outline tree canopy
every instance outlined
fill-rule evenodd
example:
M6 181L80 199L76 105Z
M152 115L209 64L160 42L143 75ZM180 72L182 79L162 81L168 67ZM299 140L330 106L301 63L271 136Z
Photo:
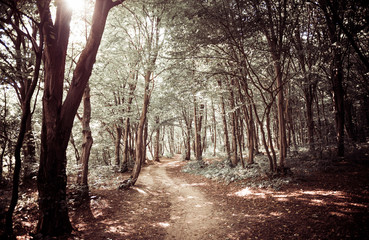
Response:
M117 172L131 172L130 177L119 184L121 189L134 186L146 161L159 161L159 157L180 154L185 160L195 159L200 166L204 166L203 159L210 156L224 158L228 166L246 168L254 164L256 155L263 154L268 158L268 170L272 175L285 176L289 171L289 159L293 154L306 149L315 158L321 158L328 148L340 160L344 159L348 146L366 142L369 136L369 7L367 1L335 0L304 1L294 0L144 0L140 1L106 0L86 1L77 9L64 0L22 1L1 0L0 19L0 183L12 178L13 196L7 212L7 237L13 236L12 215L18 199L19 181L26 182L34 179L38 167L39 218L37 232L39 238L68 234L72 231L67 206L67 176L75 174L88 197L88 168L108 167Z

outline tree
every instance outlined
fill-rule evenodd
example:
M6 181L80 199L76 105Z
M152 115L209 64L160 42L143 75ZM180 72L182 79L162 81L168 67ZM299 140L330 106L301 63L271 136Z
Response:
M70 233L72 229L69 219L66 198L66 150L73 125L73 121L92 71L92 69L101 40L108 14L111 8L123 2L124 1L96 0L90 33L85 47L81 54L74 71L72 81L67 95L63 103L63 88L66 53L68 44L70 28L69 24L70 22L72 13L64 1L57 2L57 7L55 21L52 20L50 8L50 1L37 1L40 18L44 24L42 29L44 36L45 45L44 56L44 63L45 69L44 74L43 119L42 123L40 164L38 176L39 206L40 214L37 228L37 232L44 236L56 236Z
M19 185L19 181L21 169L21 152L26 134L31 128L31 100L39 79L43 46L43 40L40 36L38 44L36 40L39 30L37 24L34 19L28 19L33 21L32 33L29 32L24 23L25 16L22 14L16 2L14 3L6 3L5 6L10 10L5 19L1 18L0 21L3 28L14 49L10 49L5 42L1 41L1 44L8 50L8 54L15 58L15 62L14 67L11 61L9 61L2 56L2 61L5 66L9 67L5 77L10 85L12 85L17 93L22 112L19 133L14 152L15 160L15 166L13 176L13 185L11 202L6 215L6 233L8 237L12 237L13 233L13 213L18 201ZM26 59L26 54L22 55L23 52L34 56L34 63L32 60ZM27 48L26 41L33 51L31 53L27 53ZM27 68L31 68L34 67L34 71L29 72ZM42 25L43 21L39 24ZM28 156L32 158L34 156Z
M91 115L90 89L89 84L87 83L83 96L83 114L81 119L82 125L82 130L83 138L81 159L80 159L82 167L81 181L82 191L82 196L85 198L89 196L88 194L89 190L88 185L88 164L93 141L90 125Z
M334 96L335 116L336 127L337 141L337 157L344 157L344 136L345 114L344 104L345 102L344 98L343 75L343 54L342 50L340 46L341 42L341 37L339 28L335 21L333 16L332 11L336 11L335 7L340 7L337 3L335 6L331 5L330 1L320 0L319 5L322 10L324 14L325 19L328 32L329 39L332 47L331 48L332 59L331 66L331 79Z
M151 95L154 89L156 64L162 44L161 33L162 19L164 15L166 7L165 1L161 3L150 3L140 4L134 8L134 13L131 9L127 9L132 15L136 23L135 30L137 32L134 39L137 39L136 48L141 57L137 58L141 61L144 81L142 106L136 133L135 150L135 164L131 175L129 179L124 181L119 188L128 188L136 183L140 173L143 162L144 164L146 153L147 129L147 116ZM145 21L141 21L140 16L144 17Z
M199 102L198 101L196 96L193 97L194 113L194 121L195 141L195 156L197 161L202 162L202 152L203 144L201 138L201 131L203 122L204 108L204 104L202 103L199 104L200 105L199 107L197 102Z

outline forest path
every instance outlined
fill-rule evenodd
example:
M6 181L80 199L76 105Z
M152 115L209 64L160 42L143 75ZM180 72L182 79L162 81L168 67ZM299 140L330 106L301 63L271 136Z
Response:
M244 187L241 182L228 185L199 176L181 172L181 168L187 162L179 161L177 157L173 159L162 158L160 163L150 163L144 166L136 185L127 190L117 190L122 180L127 179L130 173L119 173L99 181L99 185L91 190L91 200L89 206L71 211L72 222L76 229L74 239L98 240L147 239L159 240L166 239L227 239L231 240L242 239L340 239L344 238L359 239L368 239L369 203L369 165L361 165L349 163L341 163L323 172L319 171L310 175L301 175L301 178L279 190ZM306 160L309 164L312 160Z
M181 166L186 163L180 160L178 155L174 159L162 158L160 162L151 162L143 167L137 182L134 186L127 190L118 190L116 185L128 177L129 173L122 174L118 173L96 189L91 190L92 199L88 206L80 208L72 214L72 221L77 230L76 234L79 239L108 239L112 240L129 239L167 239L172 240L221 239L229 239L231 224L232 214L228 213L226 201L213 198L213 194L206 191L204 187L214 188L215 184L210 184L203 179L195 176L192 180L188 181L189 176L184 177L184 173L180 172Z
M177 156L175 159L162 159L161 163L149 166L142 173L139 179L138 184L149 192L157 192L168 196L170 203L170 219L165 223L161 224L166 227L167 236L166 234L165 239L218 239L225 234L218 230L222 217L222 212L217 210L216 202L210 199L195 186L201 185L205 183L196 183L190 184L178 178L168 176L167 171L170 168L177 167L180 163Z

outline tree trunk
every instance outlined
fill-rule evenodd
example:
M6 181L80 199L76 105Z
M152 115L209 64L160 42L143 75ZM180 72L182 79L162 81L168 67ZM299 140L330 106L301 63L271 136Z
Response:
M175 148L174 135L174 126L170 126L169 129L169 134L170 138L169 143L170 152L171 156L173 156L175 152Z
M4 111L3 119L1 119L2 127L2 131L4 134L4 139L2 142L2 148L0 158L0 185L3 181L3 172L4 158L6 149L8 142L7 126L6 121L8 109L7 108L7 97L5 89L4 90L4 108L1 110L5 110Z
M190 160L191 158L191 138L192 126L191 122L192 122L189 118L189 124L190 125L186 126L187 135L186 144L186 155L185 160Z
M248 112L249 114L247 123L248 135L248 150L249 154L247 162L248 164L252 164L254 163L254 159L255 141L256 140L255 133L254 124L252 107L250 103Z
M41 152L38 179L39 203L39 219L37 230L45 239L48 236L57 236L68 234L73 230L69 220L67 203L66 198L66 185L67 181L66 172L66 150L70 136L73 122L91 73L92 69L101 40L109 10L114 6L121 3L121 1L114 2L103 0L96 0L89 37L77 63L69 90L64 102L62 103L63 96L65 61L69 37L70 23L72 13L68 6L63 2L57 2L56 19L52 20L48 1L38 1L37 3L41 21L44 21L43 30L45 42L44 59L44 83L43 110L41 140Z
M187 111L183 109L182 112L183 117L185 122L186 128L186 132L185 149L185 160L190 160L191 156L191 141L192 123L192 119L188 112Z
M20 130L15 148L15 166L13 175L13 179L12 194L10 205L7 211L6 216L6 231L8 236L12 236L13 234L13 220L12 222L13 213L17 204L18 199L19 185L19 179L21 168L21 151L25 134L26 132L27 119L31 113L30 112L30 102L28 101L27 103L23 103L22 106L22 114Z
M223 125L224 137L225 147L227 158L227 160L231 161L231 154L229 138L228 134L228 130L226 117L225 104L223 95L220 95L221 106L222 116ZM218 81L218 85L221 87L222 86L221 81Z
M32 173L33 166L36 162L35 156L36 152L34 137L32 129L32 120L31 118L32 114L30 113L27 120L26 127L26 132L24 141L25 143L23 147L24 160L23 177L23 181L26 182L33 178L32 177L36 175L33 171Z
M335 59L335 65L333 70L332 71L332 78L334 95L335 111L336 111L335 118L336 123L337 145L337 156L340 157L344 157L344 127L345 123L344 100L343 78L342 67L338 62L338 59ZM339 56L338 56L334 58L339 58Z
M140 119L139 122L136 139L136 158L135 163L131 177L130 176L131 180L129 184L131 186L133 186L136 182L140 173L142 164L143 162L143 152L146 148L145 144L144 143L144 135L143 137L145 123L146 121L146 116L150 98L149 91L149 85L150 81L151 73L152 72L148 71L145 76L145 88L143 106Z
M120 158L120 152L121 142L122 132L122 128L120 126L116 125L115 128L116 135L115 140L115 166L119 167L121 163Z
M146 162L146 157L147 153L146 149L147 145L148 131L148 123L147 118L144 126L143 141L144 148L143 146L142 152L143 150L142 155L142 164L145 164Z
M83 139L82 148L81 160L82 166L82 180L81 184L84 188L83 196L88 196L88 165L91 148L92 148L93 140L90 127L91 111L90 93L90 89L89 84L87 84L83 97L83 107L82 128Z
M125 121L124 135L123 142L123 156L120 168L120 172L123 173L127 171L128 171L128 160L129 152L128 145L130 126L130 119L128 116Z
M194 116L195 134L195 152L196 160L201 161L202 161L202 153L201 136L202 118L202 113L204 108L204 104L200 104L200 109L198 114L197 107L197 103L195 95L194 97Z
M276 77L277 78L278 100L277 104L278 108L278 130L279 148L280 146L279 153L279 166L282 170L284 168L286 156L287 154L287 145L286 130L286 126L284 114L284 92L283 87L282 72L281 67L279 61L279 57L278 59L274 59L274 65Z
M203 124L202 131L203 129L202 138L202 145L201 150L202 154L204 154L207 148L207 137L206 139L207 133L207 117L208 113L207 109L207 105L205 105L204 108L203 113L202 115L204 120L202 126ZM200 107L201 109L201 106Z
M354 112L353 102L349 100L346 100L344 104L345 112L345 126L347 133L349 137L352 141L356 142L358 138L355 130L355 126L353 122L353 110Z
M31 100L36 87L38 82L41 63L42 59L43 39L41 39L38 47L34 45L35 53L36 58L35 63L35 69L32 81L28 82L26 89L24 89L24 93L23 98L21 102L21 107L22 113L19 133L14 152L15 158L15 166L13 176L12 196L9 207L6 213L6 218L5 229L8 237L13 237L13 221L12 219L14 211L18 201L19 185L19 180L21 168L21 152L23 144L24 139L27 131L27 125L31 120ZM5 151L5 146L2 154L1 159L3 159L3 154ZM1 161L1 170L2 172L2 165L3 163ZM1 182L2 174L1 172L0 183ZM11 165L11 161L10 159L9 165ZM6 108L6 102L5 105Z
M160 154L159 155L160 149L160 127L159 122L160 124L159 118L157 115L155 119L156 127L156 134L154 150L154 161L160 162L159 156Z
M232 111L230 114L231 129L232 137L232 149L231 164L233 167L237 166L238 162L237 143L237 133L238 129L237 118L235 108L234 94L232 89L230 88L229 87L230 97L229 95L230 106L232 110ZM234 81L232 78L231 82L231 86L234 86Z
M128 164L129 150L128 146L129 142L130 124L130 119L128 116L125 121L124 133L123 140L123 155L120 167L120 172L123 173L127 171L128 171ZM133 99L134 95L133 95L136 88L138 75L136 74L135 73L133 79L136 80L135 83L129 85L130 90L127 105L127 114L130 114L131 110L131 106Z
M217 139L217 127L215 113L215 109L213 99L211 99L212 113L213 129L213 146L214 144L213 149L213 156L216 156Z
M345 122L344 101L343 75L342 58L342 51L339 46L341 35L337 25L337 16L333 16L337 9L335 9L336 6L331 5L326 1L320 0L319 4L324 13L332 49L331 50L332 54L331 73L331 79L334 97L335 115L336 128L337 146L337 157L344 157L344 128Z

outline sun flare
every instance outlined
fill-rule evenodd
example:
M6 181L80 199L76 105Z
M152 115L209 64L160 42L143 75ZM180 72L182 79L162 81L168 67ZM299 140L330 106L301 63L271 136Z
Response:
M74 11L79 11L84 10L85 6L85 1L87 0L63 0L67 3L68 7Z

